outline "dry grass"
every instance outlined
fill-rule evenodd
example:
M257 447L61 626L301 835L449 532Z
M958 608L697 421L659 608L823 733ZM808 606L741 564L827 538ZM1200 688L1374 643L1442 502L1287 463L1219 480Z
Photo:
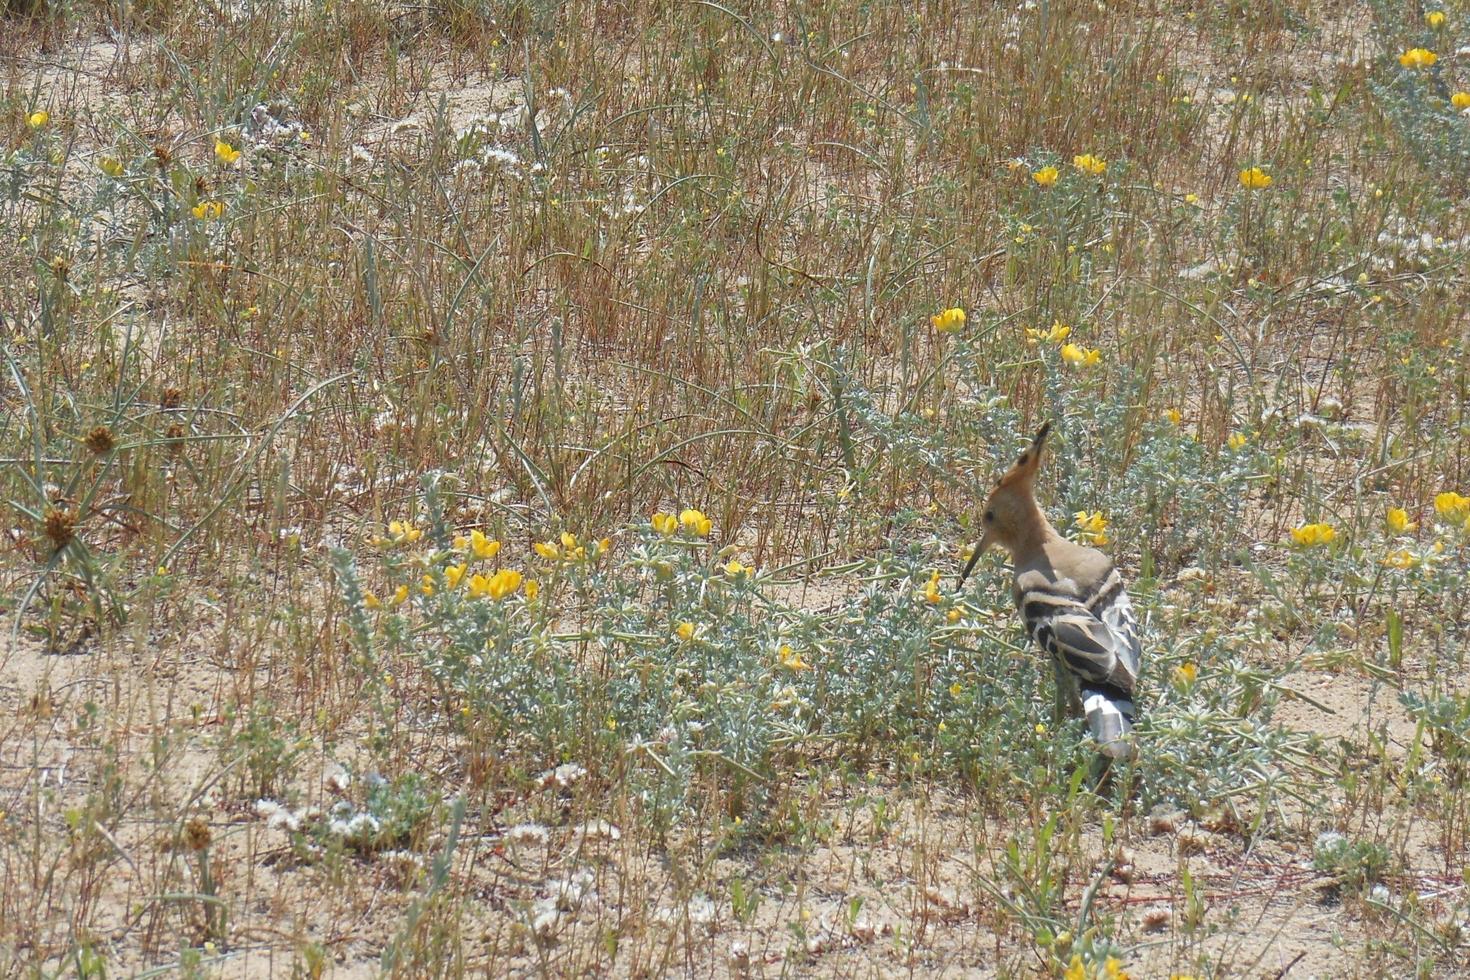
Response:
M0 299L4 610L14 627L0 657L0 975L681 974L1284 976L1451 976L1468 951L1470 688L1464 683L1468 515L1444 492L1467 489L1465 262L1470 258L1470 127L1450 98L1469 83L1470 8L1448 5L1443 25L1379 5L930 4L490 3L92 4L6 3L0 41ZM1053 515L1099 510L1149 629L1137 766L1098 786L1090 749L1049 715L1050 680L1013 623L998 566L967 596L948 595L978 490L1041 417L1061 434L1046 478ZM507 598L468 598L472 574L523 573ZM648 516L688 506L713 522L661 536ZM1291 529L1330 523L1332 544L1293 547ZM502 545L480 561L453 539L474 529ZM963 330L937 332L931 315L965 308ZM1410 46L1438 52L1432 69L1399 65ZM1097 362L1068 364L1051 325ZM537 554L567 532L585 554ZM1245 189L1239 173L1259 165L1271 186ZM1390 506L1418 527L1385 526Z

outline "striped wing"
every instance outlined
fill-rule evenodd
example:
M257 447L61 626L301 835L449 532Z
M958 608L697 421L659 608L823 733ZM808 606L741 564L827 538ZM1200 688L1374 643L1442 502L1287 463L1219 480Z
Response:
M1036 595L1029 593L1021 610L1027 631L1039 647L1050 654L1082 683L1108 688L1125 697L1132 695L1136 683L1140 651L1131 609L1101 610L1102 618L1087 609L1085 605L1069 598ZM1122 606L1127 606L1127 598L1123 596Z
M1056 588L1032 587L1021 594L1021 612L1028 633L1037 645L1052 656L1060 671L1065 671L1073 677L1088 725L1103 752L1117 760L1132 755L1132 746L1123 739L1131 728L1135 712L1132 696L1136 684L1141 652L1137 626L1130 602L1115 569L1110 571L1099 588L1083 602Z

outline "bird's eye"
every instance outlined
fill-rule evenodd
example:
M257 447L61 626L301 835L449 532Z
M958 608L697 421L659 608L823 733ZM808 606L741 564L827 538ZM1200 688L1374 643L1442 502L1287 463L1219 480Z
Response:
M993 510L987 510L984 515L984 520L988 523L992 523L994 520L994 514Z

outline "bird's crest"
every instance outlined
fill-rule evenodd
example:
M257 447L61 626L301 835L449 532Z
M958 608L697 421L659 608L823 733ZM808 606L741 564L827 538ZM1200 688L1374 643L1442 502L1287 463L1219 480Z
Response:
M1020 454L1016 461L998 481L997 488L1003 488L1029 491L1034 487L1036 475L1039 469L1045 442L1050 430L1050 422L1046 422L1039 429L1030 446Z

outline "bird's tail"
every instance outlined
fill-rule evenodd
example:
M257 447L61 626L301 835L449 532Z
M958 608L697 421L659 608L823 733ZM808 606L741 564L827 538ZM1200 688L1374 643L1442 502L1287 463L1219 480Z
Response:
M1134 707L1132 700L1104 688L1083 684L1080 691L1087 723L1102 753L1115 760L1127 760L1133 756L1134 750L1132 743L1127 737L1133 727Z

